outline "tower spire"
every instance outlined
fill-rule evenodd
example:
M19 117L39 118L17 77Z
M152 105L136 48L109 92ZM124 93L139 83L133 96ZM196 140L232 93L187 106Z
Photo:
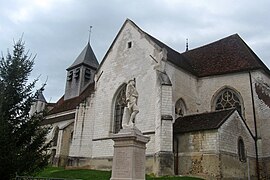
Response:
M91 32L93 26L90 26L89 31L89 37L88 42L90 45Z
M188 37L186 40L186 53L188 50L188 44L189 46L188 41Z

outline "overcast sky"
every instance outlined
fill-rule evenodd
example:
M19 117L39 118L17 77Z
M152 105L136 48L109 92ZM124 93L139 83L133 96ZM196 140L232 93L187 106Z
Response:
M91 40L91 45L99 61L100 62L127 17L132 20L142 29L168 45L179 52L184 52L186 38L189 38L189 50L212 42L236 33L238 33L269 68L270 66L270 0L264 0L164 0L135 0L133 1L115 0L10 0L0 2L0 50L5 56L8 49L12 50L13 40L18 40L24 32L23 38L26 43L26 49L37 55L33 72L32 71L31 80L41 75L37 84L37 89L48 78L46 89L44 94L48 102L56 102L64 93L66 73L66 68L69 67L86 45L88 41L89 25L93 26Z

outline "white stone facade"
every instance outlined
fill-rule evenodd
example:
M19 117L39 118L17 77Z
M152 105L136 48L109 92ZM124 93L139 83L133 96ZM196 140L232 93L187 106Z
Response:
M254 118L256 118L258 139L259 158L270 158L270 135L269 131L270 125L270 108L267 99L260 99L263 95L257 95L256 84L264 87L263 93L269 96L270 79L268 74L260 70L247 71L203 77L198 77L184 69L167 60L167 51L156 43L132 22L127 20L116 37L97 70L95 76L95 87L91 95L72 111L75 114L70 147L68 157L72 160L76 159L76 163L69 164L69 166L79 165L91 168L106 169L111 168L113 152L113 142L111 138L113 134L116 96L121 89L131 79L136 79L136 88L139 94L138 102L139 112L136 117L136 126L145 135L150 137L150 141L146 144L147 166L148 170L158 175L173 173L173 124L175 120L175 104L180 98L184 101L186 108L184 115L211 112L215 110L214 100L219 92L225 88L230 88L238 94L242 104L242 119L246 122L247 126L242 121L240 116L234 115L233 119L228 119L220 129L195 134L199 139L193 138L194 134L184 135L179 138L183 146L179 147L179 151L184 151L178 155L197 153L193 151L197 148L197 139L200 143L200 153L207 152L215 156L222 152L236 154L237 145L234 141L241 135L245 143L250 158L256 158L253 136L255 137ZM161 166L165 157L171 157L171 171ZM189 165L179 161L187 170ZM169 80L164 83L160 74ZM218 177L220 173L213 172L218 170L212 169L213 173ZM59 126L55 122L52 126ZM192 142L185 140L191 138ZM218 159L213 160L219 163Z

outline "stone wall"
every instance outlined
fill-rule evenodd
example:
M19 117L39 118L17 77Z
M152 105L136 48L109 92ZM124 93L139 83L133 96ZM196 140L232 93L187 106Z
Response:
M213 101L218 92L223 89L227 87L232 89L240 94L243 100L243 105L244 107L243 112L243 116L252 132L254 133L254 127L253 114L252 103L250 86L248 73L233 73L235 74L230 74L214 76L201 78L199 79L197 89L198 87L198 97L200 97L199 102L198 108L199 112L205 112L214 111L215 109L214 103Z
M254 141L245 124L237 112L235 112L221 125L220 129L191 132L176 135L176 141L178 141L178 149L173 152L178 153L178 174L185 175L197 175L209 179L221 179L232 178L236 179L247 178L248 174L248 168L251 177L256 177L256 167ZM248 161L243 162L239 160L238 151L238 140L241 135L244 142L247 155Z
M257 180L256 169L256 158L254 157L248 157L246 162L243 162L239 161L239 156L233 153L228 153L224 152L220 154L220 161L221 175L222 179L248 179L248 175L249 175L251 179Z
M263 178L270 178L270 167L269 169L270 161L270 134L269 132L270 126L270 80L269 75L266 74L259 71L257 72L253 72L252 75L252 79L254 95L255 106L256 116L258 131L258 152L260 160L260 164L261 174Z
M59 151L60 149L58 156L59 159L58 166L62 166L62 167L66 166L68 159L69 152L71 141L71 134L73 130L74 126L74 123L72 123L62 129L60 129L59 134L61 137L61 143L59 144L60 148Z
M235 111L235 113L231 115L227 121L219 128L219 140L218 138L219 146L219 150L223 152L232 153L237 155L238 154L238 150L237 146L239 137L241 136L244 142L245 147L247 152L247 156L254 157L255 157L255 151L254 140L251 135L243 121L242 121L240 116Z
M150 157L148 169L156 171L154 165L160 154L168 153L172 153L172 123L175 119L174 108L176 102L180 97L184 100L187 107L187 114L209 112L214 110L213 100L217 92L226 87L231 88L240 94L243 100L243 117L254 135L254 125L252 99L248 73L238 73L198 78L166 61L166 50L159 48L151 41L131 23L127 22L120 31L104 58L95 76L96 90L94 95L87 99L86 104L82 103L76 111L76 120L74 126L73 140L69 155L71 159L82 160L80 164L88 164L92 167L100 167L99 163L104 162L110 167L109 159L113 156L113 142L110 138L113 132L114 111L116 95L120 87L131 79L136 78L136 87L139 93L138 104L140 111L136 118L136 126L145 134L150 135L150 141L147 145L146 154ZM194 160L191 159L187 161L187 166L181 166L179 172L190 173L190 169L194 163L200 162L205 163L199 171L201 173L209 174L214 177L222 176L221 172L213 170L215 173L209 170L208 160L219 163L222 156L217 154L222 151L230 154L223 155L226 160L229 156L234 159L235 153L235 145L231 134L238 137L239 134L231 131L227 133L225 131L219 132L212 131L191 133L180 138L180 147L179 152L186 152L180 156L184 159L194 157ZM270 84L268 76L258 71L252 73L254 81L253 85L256 111L256 115L258 123L258 129L260 140L259 150L260 157L269 158L270 136L268 130L270 127L269 119L270 115L269 107L264 99L260 98L265 91L261 92L260 96L256 93L255 84ZM163 72L167 74L170 80L172 85L167 87L160 84L157 72ZM254 143L252 144L248 136L244 139L249 149L254 148ZM163 115L173 117L172 122L162 120ZM249 157L254 158L253 150ZM220 134L228 140L220 138ZM242 128L241 133L247 133ZM91 162L98 162L92 166ZM230 141L227 147L224 145ZM182 164L179 159L179 166ZM92 159L93 161L89 161L86 159ZM151 168L150 162L153 163Z
M218 135L218 130L209 130L207 131L203 131L193 132L177 135L178 147L178 161L178 174L183 175L195 175L200 176L204 178L211 179L216 179L220 178L220 165L218 149L218 141L217 143Z
M169 77L171 81L172 85L172 105L173 119L175 116L175 112L174 110L176 102L181 98L183 99L187 107L187 114L193 114L198 112L197 103L198 99L197 98L197 78L189 73L183 70L169 62L167 62L165 69L165 70Z
M96 75L96 88L94 104L95 112L93 116L95 116L93 142L93 157L97 157L112 156L113 152L113 142L109 139L112 133L114 117L114 104L115 97L120 87L131 79L136 78L136 87L139 94L138 102L139 110L140 111L136 117L136 126L144 133L154 133L156 126L156 114L160 114L160 110L156 104L158 97L159 99L158 90L159 82L157 81L156 66L159 66L160 56L158 51L149 40L130 23L126 23L115 41L113 46L105 57ZM147 146L147 154L152 154L156 151L158 151L155 139L151 137L150 141ZM128 47L128 43L131 43L131 48ZM153 58L158 60L156 62ZM159 117L159 122L161 121Z
M67 162L67 157L69 153L69 151L71 140L70 136L72 131L73 131L74 125L74 121L73 119L71 120L63 121L52 124L52 128L50 132L48 133L47 138L47 143L54 139L55 133L57 128L58 130L59 128L57 142L56 146L52 146L50 149L51 152L53 157L51 157L51 161L53 165L58 166L65 166Z
M248 169L251 177L256 177L256 164L255 157L256 159L255 150L255 142L238 113L235 112L218 130L219 134L219 149L221 156L221 174L223 178L247 178L248 174ZM238 151L238 141L240 136L242 138L245 146L246 154L248 160L244 161L243 162L239 160Z
M76 110L76 116L75 114L76 119L74 123L74 127L72 143L70 149L70 151L69 156L74 157L91 157L92 155L92 143L93 129L94 117L90 115L94 113L93 102L93 95L89 96L84 102L79 105Z

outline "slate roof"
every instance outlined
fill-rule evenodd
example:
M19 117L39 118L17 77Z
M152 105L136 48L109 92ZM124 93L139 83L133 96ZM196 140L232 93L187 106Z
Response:
M66 100L64 100L64 96L61 97L55 105L53 109L48 112L49 115L58 113L66 111L75 109L79 104L89 96L90 96L91 93L93 93L95 85L94 83L90 83L86 88L79 96Z
M35 100L40 101L47 103L45 102L47 102L42 92L42 90L38 90L37 93L37 99Z
M269 70L266 66L258 57L241 38L238 34L235 34L201 47L182 53L186 58L190 60L192 67L198 76L201 77L224 74L259 69L263 69L269 74Z
M177 118L174 124L173 125L173 132L177 134L178 133L182 133L198 131L207 130L218 129L227 119L234 111L237 111L234 109L230 109L226 110L211 112L199 114L191 115L186 116Z
M99 65L99 64L93 51L91 47L89 41L86 46L76 59L71 66L66 69L69 70L77 67L83 64L87 66L89 66L95 69L97 69Z

